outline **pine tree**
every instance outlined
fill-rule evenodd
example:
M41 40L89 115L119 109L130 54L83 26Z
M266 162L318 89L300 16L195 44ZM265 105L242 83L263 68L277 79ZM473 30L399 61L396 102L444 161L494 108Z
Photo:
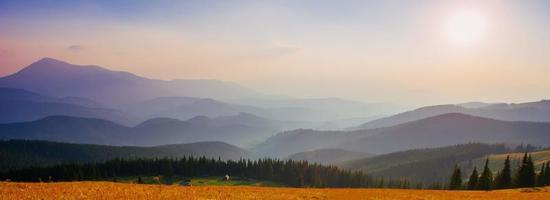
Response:
M545 182L544 184L545 186L550 185L550 162L549 160L546 164L545 171Z
M525 153L521 164L516 176L516 184L514 184L518 187L533 187L535 184L535 174L534 165L531 156L526 153Z
M544 186L545 182L546 184L545 173L546 175L545 170L546 167L544 162L541 167L541 169L538 175L537 174L536 182L536 186Z
M467 189L470 190L474 190L476 189L479 176L477 170L477 169L475 166L474 168L471 175L470 175L467 185Z
M452 175L450 179L449 188L451 190L458 190L462 188L462 179L461 170L459 166L457 165L455 165Z
M502 189L511 188L512 184L511 171L510 157L508 155L504 163L504 167L500 172L496 179L496 181L495 185L497 189Z
M527 162L527 177L526 182L528 187L532 187L535 186L536 180L536 173L533 161L531 155L529 154Z
M479 190L490 190L492 185L492 179L493 181L492 174L492 173L488 166L489 164L489 159L487 158L486 160L484 169L478 181L477 188Z

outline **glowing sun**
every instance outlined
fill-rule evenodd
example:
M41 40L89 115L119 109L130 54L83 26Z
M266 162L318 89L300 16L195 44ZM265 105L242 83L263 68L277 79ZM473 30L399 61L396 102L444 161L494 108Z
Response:
M483 16L474 10L463 10L453 14L446 23L446 29L450 42L460 45L469 45L474 44L481 40L485 33L487 24Z

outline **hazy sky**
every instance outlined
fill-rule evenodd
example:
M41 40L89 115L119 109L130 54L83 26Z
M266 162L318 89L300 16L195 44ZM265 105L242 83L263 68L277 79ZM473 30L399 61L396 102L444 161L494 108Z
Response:
M339 97L374 102L384 101L407 104L453 103L465 101L527 101L550 98L550 1L509 1L499 0L470 1L416 0L346 1L342 0L326 1L315 0L305 1L261 1L202 0L192 1L107 0L103 1L52 1L48 0L10 1L0 0L0 76L8 75L43 57L52 57L78 64L97 64L116 70L122 70L153 78L168 79L218 79L236 82L264 93L306 97Z

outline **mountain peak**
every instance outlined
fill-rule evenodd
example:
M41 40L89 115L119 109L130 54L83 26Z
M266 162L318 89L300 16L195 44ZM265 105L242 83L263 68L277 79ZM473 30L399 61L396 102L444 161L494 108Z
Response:
M33 63L48 64L70 64L61 60L56 59L48 57L45 57Z
M77 74L92 73L103 72L107 72L111 71L98 66L92 65L77 65L53 58L45 57L35 62L15 73L7 77L16 78L16 77L21 78L33 79L35 80L38 78L50 78L54 77L56 80L60 77L69 77L73 76Z

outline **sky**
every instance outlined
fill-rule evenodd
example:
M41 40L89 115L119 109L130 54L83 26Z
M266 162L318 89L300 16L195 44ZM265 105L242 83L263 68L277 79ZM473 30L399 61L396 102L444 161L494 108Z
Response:
M371 102L389 102L410 105L422 105L476 101L497 102L522 102L550 99L550 1L535 0L515 1L511 0L457 1L435 0L366 0L362 1L346 0L272 0L226 0L222 1L196 0L184 1L112 0L98 1L46 0L10 1L0 0L0 76L10 75L42 57L50 57L77 64L95 64L114 70L128 71L146 77L162 79L215 79L235 82L263 93L296 97L336 97Z

